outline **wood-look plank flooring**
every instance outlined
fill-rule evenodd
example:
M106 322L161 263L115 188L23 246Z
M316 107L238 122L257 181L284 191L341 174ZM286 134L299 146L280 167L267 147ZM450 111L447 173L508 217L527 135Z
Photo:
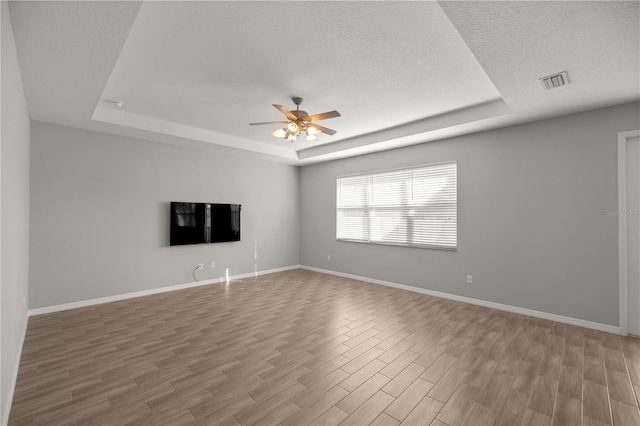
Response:
M284 425L640 425L638 398L640 391L640 341L634 339L304 270L294 270L255 278L204 286L38 316L29 319L9 425Z

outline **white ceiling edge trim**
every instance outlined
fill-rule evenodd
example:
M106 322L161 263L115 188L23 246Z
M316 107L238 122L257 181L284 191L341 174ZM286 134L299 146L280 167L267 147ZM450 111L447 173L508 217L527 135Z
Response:
M447 138L455 133L455 128L462 125L507 114L511 110L503 99L497 99L413 122L356 137L295 152L286 148L230 136L194 127L166 121L121 110L111 105L98 104L92 117L94 121L119 127L188 140L277 157L291 163L301 165L370 153L423 143L430 140Z
M100 121L88 120L86 122L66 124L33 119L35 121L46 124L69 127L77 129L103 133L106 134L141 140L142 141L161 143L184 148L210 152L222 155L229 155L248 159L271 162L281 164L298 165L298 159L288 159L277 156L255 152L255 151L239 149L232 147L197 140L129 127L114 124Z
M256 152L292 160L297 160L296 153L286 148L274 145L270 145L218 133L194 127L166 121L146 116L123 111L111 105L99 105L95 109L92 120L146 131L215 144L237 149Z
M435 131L442 131L462 125L507 114L512 111L503 99L498 99L469 107L467 107L403 125L356 137L333 143L306 149L298 152L298 160L326 161L340 157L359 155L411 145L423 143L426 138L433 139L430 134ZM449 137L445 132L438 132L438 139Z
M367 146L344 150L299 160L295 165L304 166L331 161L345 159L363 155L376 153L406 147L444 140L452 138L499 128L505 126L496 121L501 117L491 117L486 119L423 133Z

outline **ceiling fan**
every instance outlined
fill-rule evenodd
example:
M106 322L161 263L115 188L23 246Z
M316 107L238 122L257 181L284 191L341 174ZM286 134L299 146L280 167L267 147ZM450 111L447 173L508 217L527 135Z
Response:
M251 126L259 125L280 124L286 124L286 126L271 133L277 137L286 139L294 142L301 132L305 132L307 140L314 141L318 141L317 134L322 133L330 135L334 135L337 131L316 124L317 121L342 116L338 111L331 111L319 114L310 115L305 111L299 109L300 104L302 103L303 99L299 97L291 97L292 100L296 106L296 111L289 111L285 106L273 104L273 106L285 115L288 121L278 121L268 122L250 123Z

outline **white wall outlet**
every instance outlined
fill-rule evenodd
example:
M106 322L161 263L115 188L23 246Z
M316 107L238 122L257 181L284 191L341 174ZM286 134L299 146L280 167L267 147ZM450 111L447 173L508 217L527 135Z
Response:
M331 261L331 255L327 255L327 260L330 261Z
M467 275L467 284L472 284L473 280L472 275Z
M25 297L23 297L23 307L26 307L27 305L27 298Z
M197 269L201 270L203 269L203 265L204 264L200 263L199 262L198 267Z
M215 261L211 261L211 268L215 268L216 266L216 265Z

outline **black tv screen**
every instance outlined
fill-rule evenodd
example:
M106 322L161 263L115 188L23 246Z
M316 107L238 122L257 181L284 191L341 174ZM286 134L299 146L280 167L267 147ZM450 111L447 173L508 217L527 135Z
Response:
M190 202L171 202L170 246L179 245L240 241L241 204L194 203Z

